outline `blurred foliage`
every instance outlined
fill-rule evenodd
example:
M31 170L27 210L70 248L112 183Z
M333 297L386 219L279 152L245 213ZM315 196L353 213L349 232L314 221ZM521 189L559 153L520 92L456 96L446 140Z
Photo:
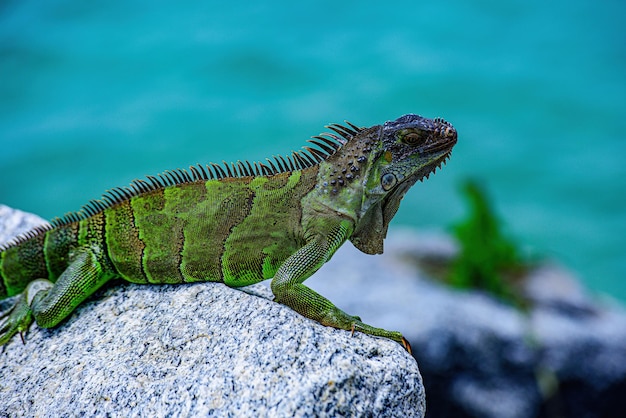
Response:
M485 190L475 181L470 180L463 183L462 190L468 209L468 213L465 219L453 226L453 234L458 241L459 252L453 260L445 280L455 288L466 289L478 289L483 290L519 307L523 307L527 304L519 288L519 282L530 267L530 262L522 256L519 245L503 234L500 221L495 214L491 206Z

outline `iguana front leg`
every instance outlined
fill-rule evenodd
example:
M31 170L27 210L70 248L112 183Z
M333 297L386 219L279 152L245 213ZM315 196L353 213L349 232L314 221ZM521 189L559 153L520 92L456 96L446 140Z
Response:
M362 322L359 317L349 315L335 306L331 301L304 285L303 282L322 266L348 237L351 227L346 223L342 223L326 236L314 238L285 261L278 270L270 284L276 301L288 306L305 317L312 319L324 325L353 332L358 331L371 335L385 337L401 343L410 354L411 352L410 345L400 332L390 331L373 327Z
M94 253L88 249L82 249L55 283L45 279L39 279L31 282L20 296L12 309L0 317L8 317L0 326L0 345L4 344L9 341L12 336L19 332L21 335L28 330L34 319L40 327L48 328L56 325L68 316L78 305L110 279L111 275L105 275Z

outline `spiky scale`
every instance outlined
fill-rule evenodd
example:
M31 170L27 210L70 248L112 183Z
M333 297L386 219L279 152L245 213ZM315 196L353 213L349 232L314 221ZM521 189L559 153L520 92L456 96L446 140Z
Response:
M336 124L333 124L326 126L330 129L334 131L340 135L342 137L347 140L348 140L356 134L357 133L351 130L352 129L347 128L344 126Z
M323 136L315 136L312 138L316 139L316 141L310 140L306 141L315 145L323 150L326 154L336 151L337 148L334 144L330 139ZM326 134L329 135L331 134Z
M355 135L360 131L364 128L362 128L357 126L353 124L348 121L345 121L345 122L353 131Z
M272 172L272 175L278 174L281 170L278 169L274 164L271 159L266 159L266 160L268 164L271 168Z

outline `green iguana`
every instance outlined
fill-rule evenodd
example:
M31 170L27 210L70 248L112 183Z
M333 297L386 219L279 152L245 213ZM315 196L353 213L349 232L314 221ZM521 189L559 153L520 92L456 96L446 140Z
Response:
M130 186L107 191L100 200L92 200L78 212L67 214L16 238L0 248L0 299L22 293L13 308L2 314L5 320L0 327L0 344L6 344L18 331L22 337L34 320L41 327L55 327L83 301L109 280L119 278L135 283L169 284L208 281L239 287L270 279L275 301L287 305L302 315L327 326L389 338L402 344L410 353L410 345L401 333L373 327L339 309L328 300L303 284L348 239L360 250L369 254L381 254L388 226L407 190L419 180L426 178L445 162L457 140L457 131L442 118L430 119L410 114L382 124L363 129L352 124L327 126L332 131L309 140L315 147L305 147L287 157L273 157L265 162L198 165L186 170L179 169L133 181Z

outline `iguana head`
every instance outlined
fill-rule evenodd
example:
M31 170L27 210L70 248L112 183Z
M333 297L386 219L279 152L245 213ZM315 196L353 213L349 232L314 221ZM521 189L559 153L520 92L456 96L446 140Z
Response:
M401 200L409 188L419 180L426 178L445 162L457 140L457 132L451 124L440 118L432 119L410 114L388 122L381 126L377 126L361 131L354 139L359 140L359 136L364 135L360 140L363 144L362 149L371 151L361 173L364 186L361 208L358 214L355 230L350 241L363 252L371 254L382 253L384 239L386 235L389 223L397 211Z

